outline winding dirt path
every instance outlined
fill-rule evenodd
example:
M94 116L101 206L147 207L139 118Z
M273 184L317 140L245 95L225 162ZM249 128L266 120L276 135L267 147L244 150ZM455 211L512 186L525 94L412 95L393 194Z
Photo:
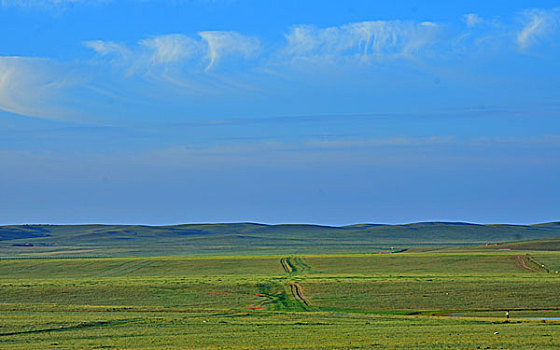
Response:
M295 300L303 304L308 307L311 305L310 303L305 297L303 293L303 289L301 285L295 282L289 282L290 288L291 293Z
M308 309L311 305L308 299L304 296L303 291L303 287L299 283L294 280L296 276L300 274L302 271L306 271L310 269L309 265L306 264L301 258L297 257L284 257L280 259L283 270L288 274L285 278L288 285L290 289L290 293L293 299L306 309Z
M290 258L284 257L285 258L281 258L280 260L282 267L286 273L292 273L293 271L292 267L289 261Z
M518 254L515 258L517 262L522 268L535 272L542 272L538 270L531 267L527 265L523 256L519 255Z

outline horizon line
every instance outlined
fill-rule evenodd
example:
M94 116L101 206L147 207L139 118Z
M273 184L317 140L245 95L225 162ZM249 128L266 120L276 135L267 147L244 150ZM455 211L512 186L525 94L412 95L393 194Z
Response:
M317 226L338 228L363 225L364 226L370 225L379 226L403 226L419 224L432 224L469 225L488 226L493 225L516 226L530 226L550 224L560 223L560 219L551 221L528 223L487 222L487 223L463 221L450 221L442 220L401 222L387 223L373 223L362 222L339 225L333 225L317 223L280 222L274 223L269 223L250 221L234 221L212 222L187 222L167 224L153 224L131 223L83 223L28 223L0 224L0 227L13 226L133 226L156 227L165 227L189 225L211 225L234 224L244 224L270 226Z

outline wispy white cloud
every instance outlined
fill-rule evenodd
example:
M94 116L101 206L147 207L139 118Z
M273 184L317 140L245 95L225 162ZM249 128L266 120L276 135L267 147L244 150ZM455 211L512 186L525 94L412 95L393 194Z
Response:
M517 164L522 159L526 164L544 162L542 161L559 163L538 152L549 150L557 150L560 145L560 138L556 135L533 137L503 138L499 137L476 138L459 138L443 135L421 137L406 136L393 138L310 140L299 140L291 142L284 140L263 140L255 142L239 142L223 144L203 145L191 144L155 150L136 155L133 161L139 164L151 164L163 168L167 167L192 168L199 166L211 166L222 167L226 163L234 166L249 165L258 165L284 167L288 165L316 166L322 164L369 164L373 165L420 164L427 162L447 162L457 164L474 163L494 166L496 161L506 164ZM512 148L518 151L532 150L528 153L512 153ZM270 163L271 158L275 159L274 163Z
M249 58L255 55L258 51L260 46L259 41L257 38L245 36L239 33L231 31L206 31L198 33L206 43L208 48L207 55L209 62L204 71L209 71L216 63L222 57L230 55L236 55Z
M84 4L95 5L99 4L108 3L113 0L1 0L0 4L5 8L13 7L30 8L61 8L72 5L77 4Z
M148 39L141 40L139 44L149 51L151 62L161 64L182 61L189 59L200 54L202 50L201 43L185 35L179 34L172 34L168 35L155 36Z
M46 59L15 57L0 57L0 110L28 116L55 119L65 119L67 111L55 102L60 96L61 91L78 83L76 78L66 70L56 68L56 63Z
M123 57L130 55L130 50L126 46L110 41L95 40L93 41L87 41L83 43L86 47L90 48L100 55L105 56L113 54L121 55L119 56Z
M0 0L0 5L3 7L13 7L36 8L59 7L63 7L76 4L93 5L110 3L118 1L112 0ZM177 4L197 2L202 3L214 4L227 3L232 0L166 0L169 2ZM149 2L154 0L137 0L137 2Z
M230 31L212 31L210 32L200 32L198 39L182 34L173 34L154 36L139 41L135 48L129 49L123 45L108 41L97 40L84 42L85 46L92 49L97 53L103 56L116 54L136 70L140 68L153 68L153 65L183 64L192 61L196 63L192 66L205 65L204 71L208 71L226 56L239 56L243 58L250 58L258 53L260 45L257 38L245 36L239 33Z
M463 16L463 20L467 25L469 27L473 27L483 22L483 20L478 14L474 13L468 13L470 14L466 14Z
M319 56L330 57L351 56L365 58L401 57L414 55L423 48L435 42L439 26L433 22L411 22L410 21L369 21L352 23L336 27L320 28L309 25L298 26L292 27L290 31L286 36L287 44L285 51L288 55L299 57L315 57Z
M556 148L560 147L560 135L541 135L543 136L525 137L485 137L469 140L465 143L471 146L480 146L482 147L491 146L511 147L510 146L531 148L536 147L543 147Z
M89 41L84 44L95 51L100 55L123 59L123 64L129 66L128 73L150 70L152 74L158 65L162 70L169 66L191 73L209 72L227 62L226 58L233 62L240 58L244 60L257 56L264 58L258 62L272 63L300 61L311 62L336 63L342 60L348 60L364 62L379 62L400 58L410 58L427 57L434 53L448 58L458 53L486 52L501 52L505 49L511 49L511 40L514 35L520 48L525 49L548 36L558 25L560 12L556 10L528 10L523 13L523 27L519 28L512 23L497 18L491 19L482 19L476 12L463 15L463 21L468 28L454 33L453 25L428 21L376 20L350 23L338 26L322 28L311 25L298 25L291 27L286 35L284 45L267 45L278 48L263 52L259 38L245 35L232 31L202 31L197 35L173 34L154 36L141 40L135 45L125 45L109 41ZM269 70L270 66L261 68Z
M455 141L452 136L431 136L429 137L401 137L381 139L353 140L312 140L307 142L306 145L322 149L334 149L357 148L381 146L416 146L439 145L449 144Z
M58 92L73 93L68 87L85 87L75 81L82 73L91 74L91 85L96 87L84 86L89 90L109 86L111 91L130 91L132 100L146 101L144 94L154 99L153 106L163 99L185 102L172 94L204 96L221 95L235 96L238 91L261 90L274 95L279 90L277 82L287 87L304 86L294 81L310 83L301 89L324 87L324 81L357 91L358 81L374 91L387 82L408 81L404 74L396 78L393 72L401 72L409 66L431 81L433 72L441 67L433 57L444 57L447 63L457 61L464 52L471 55L495 53L496 57L517 52L516 48L526 49L548 38L558 28L560 14L559 10L528 10L523 13L523 26L511 19L490 18L482 20L476 13L464 15L465 26L458 17L455 23L436 23L428 21L365 21L324 28L311 25L297 25L289 29L284 41L261 46L259 38L231 31L205 31L189 35L179 33L145 37L135 42L122 43L108 40L93 40L82 43L95 53L90 61L81 62L68 58L55 69L56 62L18 57L0 57L0 109L26 115L55 117L59 115L54 107ZM461 76L462 68L451 67L445 74L450 77L457 76L465 82L467 73ZM78 66L79 74L63 74L71 66ZM52 0L53 4L70 3L81 0ZM301 66L310 68L310 75L301 74ZM1 4L13 4L16 2L5 0ZM401 59L420 58L421 60L406 61ZM218 69L223 65L229 69Z
M531 46L546 38L557 30L560 23L560 11L556 10L531 9L523 12L523 27L517 34L517 43L521 49L526 49Z

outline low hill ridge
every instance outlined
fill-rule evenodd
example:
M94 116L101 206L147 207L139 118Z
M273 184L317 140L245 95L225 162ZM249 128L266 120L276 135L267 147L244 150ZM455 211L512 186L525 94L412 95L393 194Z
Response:
M344 226L330 226L307 224L272 224L248 223L185 224L164 226L87 224L83 225L12 225L0 226L0 257L34 254L61 254L73 251L82 254L117 256L122 255L178 255L236 253L240 251L257 253L304 252L364 252L420 246L447 246L528 240L555 237L560 237L560 223L556 222L531 225L494 224L488 225L457 222L422 222L398 225L378 224L360 224Z

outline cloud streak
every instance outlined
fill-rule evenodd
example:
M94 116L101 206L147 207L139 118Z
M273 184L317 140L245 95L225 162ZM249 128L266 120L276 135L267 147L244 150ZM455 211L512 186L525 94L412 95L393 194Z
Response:
M318 28L314 26L306 25L292 27L289 33L285 36L287 43L284 53L296 57L339 57L343 56L358 57L362 59L396 57L409 57L416 54L422 49L435 42L439 27L435 22L418 22L396 21L369 21L352 23L336 27Z
M560 10L531 9L522 12L522 22L482 19L475 13L466 14L456 26L428 21L378 20L356 22L323 28L311 25L298 25L291 27L280 42L262 44L261 39L233 31L202 31L191 35L176 33L143 37L135 42L124 43L108 40L90 40L82 43L95 54L89 59L81 62L67 58L66 62L20 57L0 57L0 109L25 115L58 118L63 114L56 105L78 105L72 99L77 88L85 88L94 93L105 96L91 99L91 107L97 107L96 103L110 110L120 102L119 97L110 96L102 90L130 92L130 101L140 100L155 106L163 101L173 101L182 106L202 105L219 96L234 100L245 92L263 91L276 98L293 88L326 90L325 82L337 88L358 91L359 81L364 88L384 94L380 86L413 82L403 70L412 69L417 79L435 81L434 74L451 77L461 75L456 67L450 67L446 73L437 59L442 58L450 65L460 61L460 55L494 54L501 55L518 54L550 39L560 25ZM9 6L36 2L3 0L2 5ZM46 1L51 4L70 4L80 0ZM312 113L325 114L325 110L318 108ZM92 77L86 85L82 76Z
M76 4L95 5L108 3L113 1L111 0L1 0L0 4L5 8L15 7L24 8L64 8Z
M483 22L483 20L478 14L472 13L468 13L470 14L465 14L463 17L464 22L466 23L468 27L473 27Z
M483 20L478 14L472 13L463 15L463 22L469 27L467 32L454 32L448 23L437 23L429 21L376 20L349 23L338 26L321 28L311 25L297 25L290 28L283 43L266 46L274 49L263 51L259 38L245 35L234 31L203 31L194 36L177 33L150 37L140 40L133 46L129 47L115 42L98 40L85 42L84 45L94 50L98 55L120 60L134 72L173 65L191 73L208 73L223 64L245 62L259 55L259 63L289 65L297 61L320 62L331 64L346 60L368 63L388 62L395 59L422 59L434 56L449 56L457 53L457 45L461 44L461 52L473 52L500 46L503 50L510 45L512 37L520 49L524 50L549 37L557 28L560 21L559 10L525 10L522 15L523 19L521 27L494 20Z
M151 62L157 64L163 64L188 60L201 53L202 49L200 42L193 39L185 35L177 34L171 34L152 37L148 39L141 40L139 44L149 52Z
M194 67L198 64L205 64L204 72L208 72L218 64L224 57L240 57L246 59L253 57L258 53L260 45L257 38L245 36L239 33L231 31L208 31L198 33L200 38L195 38L181 34L170 34L150 37L139 41L135 48L130 49L123 45L108 41L97 40L84 42L84 45L102 56L116 55L125 61L131 59L130 65L137 68L142 67L147 68L154 65L181 64L194 63Z
M556 31L560 23L560 12L557 10L530 9L523 12L523 20L524 26L517 34L517 43L520 49L524 50L535 45L549 36Z
M63 70L59 69L55 63L47 59L16 57L0 57L0 109L9 112L22 115L55 119L65 119L67 112L54 101L59 98L62 91L80 83L76 77Z
M93 50L98 54L102 56L106 56L110 55L115 54L123 58L127 57L131 52L123 45L110 41L95 40L93 41L87 41L82 44L87 47Z
M207 31L198 33L206 43L208 48L207 55L209 62L204 71L209 71L221 57L232 55L237 55L246 58L253 57L258 51L260 46L258 38L248 37L232 31Z

